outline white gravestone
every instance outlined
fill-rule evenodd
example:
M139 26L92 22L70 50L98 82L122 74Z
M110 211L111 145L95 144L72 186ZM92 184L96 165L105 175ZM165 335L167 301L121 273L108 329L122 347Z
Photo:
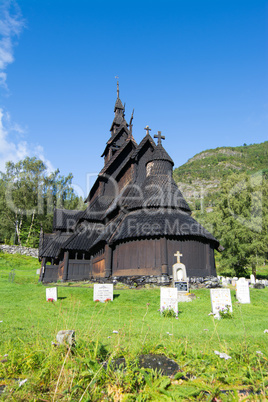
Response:
M210 289L212 312L217 318L221 317L219 315L219 311L227 309L227 307L229 307L229 311L232 312L232 305L231 298L230 289Z
M161 313L163 310L169 309L174 311L177 316L178 314L178 297L177 295L178 293L176 288L171 288L161 287L160 290L161 291L160 298L160 309Z
M250 299L249 284L245 279L246 278L241 278L237 281L236 286L236 297L239 302L243 304L250 303Z
M228 287L228 283L226 278L224 277L222 277L222 286L224 287Z
M256 283L255 278L255 277L252 273L250 276L250 280L251 284L255 284Z
M186 267L185 266L182 262L181 264L180 257L184 256L178 251L177 252L174 256L177 257L177 261L173 266L173 282L178 281L187 281Z
M48 299L54 299L52 300L57 301L57 287L52 287L54 288L46 288L46 301L48 301Z
M96 301L98 300L99 301L104 303L106 300L110 300L113 301L113 284L94 284L94 291L93 300Z

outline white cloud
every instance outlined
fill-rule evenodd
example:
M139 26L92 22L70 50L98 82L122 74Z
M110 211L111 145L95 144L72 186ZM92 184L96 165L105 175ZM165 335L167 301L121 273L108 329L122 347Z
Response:
M42 146L38 145L36 145L34 151L34 155L39 159L43 161L47 168L47 172L50 173L51 173L56 170L53 166L51 162L47 159L45 158L44 154L44 150Z
M34 145L29 143L23 139L23 134L25 134L25 130L16 123L13 123L9 113L5 112L0 107L0 171L4 172L6 162L11 161L15 163L24 158L28 156L31 157L35 156L43 161L47 167L48 174L49 173L55 170L55 169L50 161L45 158L44 153L43 147L39 145ZM12 135L13 137L15 133L16 139L12 139Z
M5 71L8 65L14 61L14 55L13 50L15 43L16 38L17 38L25 25L25 21L23 19L19 8L16 2L11 0L4 0L0 5L0 86L7 88L6 79L7 81L7 75Z
M11 161L15 163L28 156L32 157L34 156L43 161L47 167L48 173L55 170L50 161L45 158L43 148L39 145L30 144L24 139L25 129L18 124L13 122L12 121L10 114L0 107L0 171L4 172L6 162ZM14 48L17 39L22 30L25 26L25 22L22 17L20 10L15 0L0 0L0 87L7 89L7 75L6 70L8 65L14 62Z

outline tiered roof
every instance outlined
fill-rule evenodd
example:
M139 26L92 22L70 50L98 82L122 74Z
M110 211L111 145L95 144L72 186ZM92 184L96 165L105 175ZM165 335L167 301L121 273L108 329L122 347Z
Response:
M164 138L159 131L157 146L149 133L150 129L146 126L146 135L138 146L131 133L125 120L125 109L119 97L119 85L114 110L115 114L111 129L111 136L104 151L105 163L86 200L89 207L84 211L55 210L53 226L54 233L49 235L43 235L39 250L40 257L58 257L64 250L73 250L90 253L97 249L98 245L105 243L110 244L130 239L160 237L166 236L178 238L182 236L206 239L219 245L216 239L191 217L191 210L173 179L172 175L173 161L164 148L161 142ZM133 168L128 179L118 195L114 195L107 183L107 177L111 177L115 183L129 167ZM135 219L136 225L131 225L132 219ZM137 170L140 164L142 170Z

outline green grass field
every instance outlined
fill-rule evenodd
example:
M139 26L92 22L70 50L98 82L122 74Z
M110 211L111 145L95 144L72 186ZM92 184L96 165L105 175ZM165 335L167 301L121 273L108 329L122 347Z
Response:
M179 319L160 316L160 288L127 289L121 286L114 288L114 301L106 303L93 303L93 286L87 283L80 287L75 284L57 284L59 300L55 303L46 302L45 293L46 286L38 283L37 269L40 265L36 259L16 255L12 256L1 253L0 258L0 361L0 388L8 385L0 398L9 401L160 401L196 400L209 401L215 400L228 401L243 400L237 390L251 390L244 400L265 400L268 395L268 333L263 333L268 327L268 289L250 289L251 304L242 305L236 302L234 289L232 291L233 315L231 319L214 320L209 314L211 310L209 289L195 290L196 299L189 303L179 303ZM134 361L138 355L147 353L164 354L178 363L187 379L161 377L158 372L138 368ZM77 346L73 352L64 347L55 347L50 343L56 341L57 332L63 329L75 329ZM103 369L101 362L124 356L128 364L125 370ZM227 353L232 359L224 360L215 354L214 350ZM24 379L28 380L19 388L19 381ZM222 393L222 389L233 392Z

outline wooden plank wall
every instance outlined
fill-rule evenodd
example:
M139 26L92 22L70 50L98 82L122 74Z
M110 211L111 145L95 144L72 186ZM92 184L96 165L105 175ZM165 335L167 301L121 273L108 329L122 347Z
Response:
M100 255L93 258L92 261L92 276L97 278L98 277L105 277L105 255L104 253Z
M168 247L168 261L169 275L172 275L172 266L176 261L176 257L173 255L179 250L183 255L181 258L181 262L186 266L187 276L192 276L203 277L208 275L212 275L216 276L216 272L214 258L214 251L209 243L205 243L195 240L185 240L181 241L168 239L167 243Z
M161 258L160 239L143 239L120 244L116 246L113 255L112 275L115 276L148 275L161 275Z
M88 260L83 260L69 259L68 274L67 280L85 280L90 279L90 261Z

